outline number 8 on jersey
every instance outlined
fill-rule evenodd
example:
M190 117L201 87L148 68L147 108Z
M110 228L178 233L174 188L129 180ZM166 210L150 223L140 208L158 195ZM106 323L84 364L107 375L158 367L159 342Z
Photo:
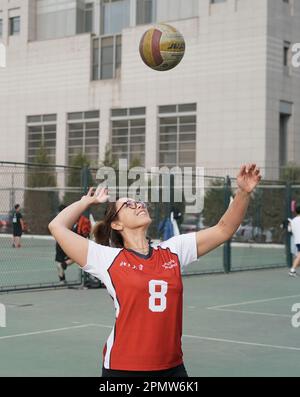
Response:
M149 302L149 309L153 312L161 312L165 311L167 306L167 302L166 295L168 290L168 286L167 282L160 280L151 280L149 283L149 295L150 293ZM156 291L156 287L158 287L161 289L158 291Z

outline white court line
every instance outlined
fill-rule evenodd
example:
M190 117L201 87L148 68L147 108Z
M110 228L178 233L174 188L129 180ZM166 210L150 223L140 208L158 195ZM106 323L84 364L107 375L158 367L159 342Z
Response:
M203 337L191 335L183 335L183 337L187 338L198 339L216 342L221 342L225 343L238 344L251 346L262 347L278 349L285 350L300 351L300 347L296 347L284 346L276 345L264 344L241 341L240 341L225 339L212 338L208 337Z
M237 248L248 248L253 249L251 248L269 249L284 249L285 247L285 245L281 244L262 244L264 245L257 243L231 243L231 246Z
M250 346L263 347L278 349L285 350L300 351L300 347L283 346L277 345L264 344L249 342L233 340L197 336L193 335L189 335L183 334L183 337L187 338L205 340L209 341L236 344L246 345ZM67 327L56 329L51 329L33 332L20 334L10 335L0 337L0 340L9 339L20 337L36 335L51 333L60 332L68 330L92 327L107 328L112 329L112 326L101 324L90 323L92 324L86 324L77 326Z
M0 337L0 340L4 339L8 339L20 337L35 335L51 333L60 332L75 329L91 327L97 327L113 329L113 326L108 326L108 325L89 323L91 324L86 324L82 325L67 327L55 329L52 329L37 331L26 333L10 335Z
M0 340L6 339L10 339L20 337L36 335L51 333L60 332L74 329L85 328L94 326L94 324L84 324L86 325L81 325L69 327L55 329L51 329L38 331L26 333L10 335L2 336L1 335Z
M250 342L241 341L225 339L214 338L191 335L184 334L182 335L184 338L188 338L197 339L210 341L227 343L236 344L246 345L250 346L263 347L278 349L285 350L300 351L300 347L283 346L277 345L265 344ZM103 327L112 328L112 326L105 326L101 324L91 324L97 327Z
M247 301L236 303L224 305L221 305L209 307L205 308L211 310L217 309L215 310L221 309L227 307L237 306L250 304L257 303L267 302L284 299L288 299L298 297L300 297L300 294L296 295L288 296L277 297L275 298L265 299L259 300Z
M224 312L229 312L246 314L259 315L274 317L281 317L290 318L293 316L291 315L280 314L272 313L256 312L250 311L246 311L238 310L232 309L234 310L228 309L210 309L212 310L216 310Z
M55 241L54 237L49 235L50 236L40 235L31 235L23 234L22 237L22 241L23 239L38 240L45 240L53 242L55 242ZM1 233L1 238L10 238L12 241L12 234L3 233L2 235Z
M54 268L44 269L36 268L38 269L34 269L28 270L30 269L18 270L4 271L0 271L0 275L4 274L19 273L30 273L35 272L33 273L42 272L49 272L53 273L54 270L54 273L56 269Z

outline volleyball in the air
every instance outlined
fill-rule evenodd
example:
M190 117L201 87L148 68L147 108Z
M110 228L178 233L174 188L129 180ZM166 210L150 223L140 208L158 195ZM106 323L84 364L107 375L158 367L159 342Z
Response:
M144 63L151 68L158 71L166 71L172 69L178 65L184 56L185 50L185 40L181 33L175 28L166 24L160 24L153 27L146 31L141 39L139 51Z

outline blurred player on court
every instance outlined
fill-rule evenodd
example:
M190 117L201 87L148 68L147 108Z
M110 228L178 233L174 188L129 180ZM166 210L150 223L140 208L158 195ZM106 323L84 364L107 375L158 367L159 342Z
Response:
M80 265L83 270L100 279L105 285L114 302L116 313L116 322L103 350L103 365L102 376L107 377L147 376L172 377L187 377L181 346L183 298L183 287L181 272L184 267L230 239L239 227L245 215L250 199L250 194L261 180L260 171L255 164L242 166L237 178L238 190L232 203L216 226L193 233L176 236L155 246L147 237L147 230L152 221L148 212L147 204L124 197L108 204L104 220L96 225L94 231L96 242L90 241L72 232L71 229L81 213L93 205L103 204L109 200L108 190L100 187L94 192L93 188L79 201L66 208L48 225L52 234L70 258Z
M23 217L20 211L20 206L21 205L17 204L14 206L14 210L15 209L12 216L13 234L13 248L20 248L21 246L21 237L24 230L24 224Z
M300 265L300 206L297 206L295 211L297 215L291 220L290 221L291 233L292 231L294 243L293 242L297 249L295 255L294 262L293 260L293 265L289 272L289 276L293 277L297 277L298 276L296 270Z

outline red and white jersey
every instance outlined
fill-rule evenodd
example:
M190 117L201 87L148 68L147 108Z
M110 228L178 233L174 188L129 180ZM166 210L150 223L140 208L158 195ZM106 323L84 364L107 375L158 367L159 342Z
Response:
M144 256L130 250L114 248L103 246L90 241L89 245L87 263L83 270L100 279L106 286L108 292L114 300L116 315L116 322L103 351L103 364L106 369L134 371L153 371L162 370L178 366L183 363L181 346L182 324L183 286L181 276L181 269L197 259L196 234L192 233L174 237L157 245L151 245L149 256Z

